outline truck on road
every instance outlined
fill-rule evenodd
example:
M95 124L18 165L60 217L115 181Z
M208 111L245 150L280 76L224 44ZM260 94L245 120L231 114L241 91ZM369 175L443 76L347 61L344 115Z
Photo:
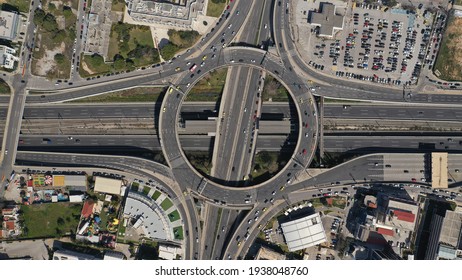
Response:
M50 140L52 139L46 138L42 138L42 144L51 144L52 141Z

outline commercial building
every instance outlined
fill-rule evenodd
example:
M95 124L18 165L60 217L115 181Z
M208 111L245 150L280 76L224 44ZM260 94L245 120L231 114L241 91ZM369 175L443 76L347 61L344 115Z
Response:
M129 192L125 204L123 215L128 222L127 229L131 228L140 232L149 238L163 240L172 240L172 234L168 222L168 218L161 208L152 200L135 192Z
M316 213L311 215L291 221L287 222L281 224L282 231L290 252L291 251L295 251L314 246L322 243L327 241L326 236L319 213Z
M191 29L191 25L197 14L203 10L205 6L203 1L190 0L178 1L155 1L133 0L126 0L127 11L131 18L135 21L148 24L152 23L169 26L174 26L185 29Z
M319 27L317 34L320 36L325 37L332 38L337 30L342 30L344 24L343 19L344 21L344 16L338 15L336 13L336 9L335 5L323 1L320 5L320 11L318 12L310 11L308 19L311 25Z
M122 181L120 180L110 178L102 177L97 176L95 179L95 183L94 190L96 192L110 194L117 195L121 195Z
M16 52L15 49L2 45L0 45L0 66L5 68L8 69L13 69L14 67L14 63L20 60L19 59L19 58L15 56Z
M0 39L13 40L16 38L19 24L19 16L17 13L5 11L0 11Z

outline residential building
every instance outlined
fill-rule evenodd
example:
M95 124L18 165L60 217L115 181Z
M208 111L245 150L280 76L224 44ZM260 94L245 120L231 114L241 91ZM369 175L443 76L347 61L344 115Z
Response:
M0 45L0 66L5 68L8 69L13 69L14 67L15 62L19 61L19 58L15 56L16 52L16 50L12 48L2 45Z

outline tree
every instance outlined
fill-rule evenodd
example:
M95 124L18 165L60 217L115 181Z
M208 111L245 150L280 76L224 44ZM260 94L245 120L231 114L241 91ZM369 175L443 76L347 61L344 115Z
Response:
M69 19L73 14L71 7L67 6L63 6L63 14L66 19Z
M65 56L63 54L59 53L57 53L56 55L55 53L54 60L59 64L63 64L65 61Z
M388 7L390 7L390 8L395 6L397 5L397 1L395 0L383 0L382 3Z
M48 13L49 14L46 14L43 20L43 24L42 25L45 30L49 32L56 32L58 29L58 25L55 18L52 14Z
M46 14L45 13L42 9L37 8L34 12L34 16L33 20L35 25L41 26L43 24L43 20L44 20Z
M174 57L175 53L179 50L179 47L175 45L170 42L164 46L161 50L162 57L166 60L169 60Z
M55 11L56 9L56 5L50 2L48 5L49 12L50 11Z
M123 70L121 69L125 69L126 65L126 61L125 61L124 57L118 54L114 56L114 61L113 66L116 71Z
M57 223L59 226L63 226L65 223L64 219L60 217L57 219Z
M272 160L272 158L268 151L264 151L266 150L260 152L260 158L263 163L269 164Z

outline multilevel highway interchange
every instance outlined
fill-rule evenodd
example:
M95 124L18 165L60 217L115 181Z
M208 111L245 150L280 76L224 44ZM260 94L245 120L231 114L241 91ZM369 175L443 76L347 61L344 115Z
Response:
M76 19L69 51L63 51L68 73L46 74L36 72L41 62L46 13L54 13L45 2L34 0L14 13L20 33L10 40L23 42L12 59L17 62L2 78L12 92L0 95L2 239L12 241L1 245L6 258L49 258L44 245L23 246L19 240L35 243L40 237L52 245L52 259L188 259L189 260L277 259L461 259L462 95L456 78L446 80L438 62L446 51L445 30L462 13L452 1L443 1L437 8L426 1L163 1L174 7L168 17L145 10L155 20L139 18L137 1L101 1L88 7L85 0L63 10ZM108 13L128 9L130 21L153 28L93 26L108 6ZM198 30L196 39L187 48L166 43L174 30ZM152 33L153 62L143 63L150 49L128 39L144 32ZM125 48L136 47L137 52L121 52L114 59L106 55L125 42L108 36L117 32L130 32ZM77 247L96 247L95 254L84 254ZM91 68L95 57L105 57L98 68ZM153 31L170 29L168 37ZM167 54L167 48L177 47L175 54ZM211 4L218 12L209 17Z

